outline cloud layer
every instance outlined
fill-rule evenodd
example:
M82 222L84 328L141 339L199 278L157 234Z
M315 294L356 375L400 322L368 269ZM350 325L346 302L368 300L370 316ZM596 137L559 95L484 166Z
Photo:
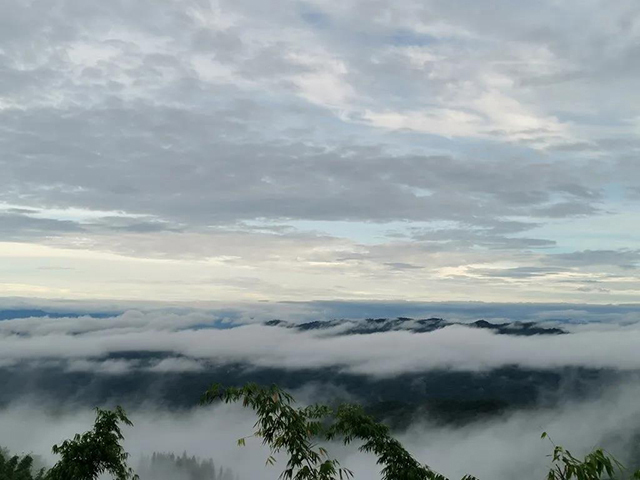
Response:
M635 371L640 369L640 357L637 353L637 345L640 340L640 322L629 317L625 324L605 323L569 325L570 333L565 335L539 335L531 337L516 337L461 325L453 325L430 333L416 333L409 331L394 331L365 335L340 335L341 327L317 331L300 331L283 327L272 327L261 324L235 324L222 321L205 312L173 313L128 311L118 317L100 318L32 318L0 321L0 362L6 367L29 364L38 365L58 365L69 371L87 371L115 374L141 369L157 372L201 371L210 366L239 364L295 370L334 368L345 373L382 377L437 370L470 371L486 371L502 367L517 366L528 369L555 369L570 367ZM108 357L113 354L149 353L161 352L162 356L151 363Z

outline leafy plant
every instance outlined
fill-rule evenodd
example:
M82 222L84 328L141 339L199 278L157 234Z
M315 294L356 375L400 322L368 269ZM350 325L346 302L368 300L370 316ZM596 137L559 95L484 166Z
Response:
M61 459L47 472L45 480L96 480L104 473L109 473L116 480L138 480L137 476L127 465L129 454L125 451L121 444L124 438L119 424L131 426L133 425L121 407L116 407L113 411L109 410L96 409L96 419L92 430L81 434L76 434L73 439L64 441L61 445L54 445L52 449L53 453L60 455Z
M540 438L548 438L554 446L553 454L551 455L552 463L550 470L547 476L547 480L594 480L624 478L640 479L640 470L635 472L629 477L623 465L612 456L608 454L602 449L597 449L586 455L583 461L577 458L561 446L555 445L545 431Z
M421 464L395 439L391 436L388 427L377 422L365 413L360 406L344 405L335 410L323 405L314 405L306 407L295 407L293 397L274 385L266 388L252 383L240 388L223 388L219 385L214 385L202 397L202 403L211 403L220 400L226 403L242 402L243 406L253 409L257 415L253 436L262 438L262 443L270 448L271 453L267 460L267 464L275 464L275 454L284 451L288 456L287 464L279 477L283 480L334 480L352 477L352 472L340 466L338 461L330 458L327 450L318 443L322 441L339 440L346 444L359 440L363 443L359 450L377 455L384 480L447 480L443 476L432 471L428 466ZM238 440L239 445L245 445L245 437ZM476 480L472 476L467 476L462 480Z
M34 474L34 465L33 456L27 455L21 457L17 455L10 456L7 450L0 449L0 479L5 480L43 480L45 472L44 469L38 471Z
M261 437L264 444L270 447L271 454L267 459L267 464L275 464L275 454L284 451L288 456L287 466L279 477L284 480L328 480L349 478L353 474L347 469L341 468L338 461L330 458L327 451L316 443L316 439L321 436L324 431L323 419L331 413L330 407L316 405L302 408L293 407L293 397L276 386L264 388L254 384L249 384L241 388L231 388L223 389L216 384L205 393L202 399L202 403L211 403L217 400L221 400L227 403L242 401L243 406L251 408L257 413L258 418L253 436ZM246 437L238 440L239 445L245 445Z

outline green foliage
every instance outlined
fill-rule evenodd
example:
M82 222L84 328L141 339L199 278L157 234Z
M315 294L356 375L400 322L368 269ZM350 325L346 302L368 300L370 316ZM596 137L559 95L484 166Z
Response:
M8 451L0 448L0 479L5 480L43 480L44 476L44 469L38 471L34 474L33 458L29 455L21 457L16 455L12 456L9 455Z
M442 475L433 471L430 467L419 462L391 435L388 427L376 421L357 405L343 405L335 409L320 405L296 408L292 397L275 386L265 388L251 383L241 388L223 388L216 384L203 395L202 403L210 403L221 400L227 403L241 402L244 407L253 409L257 415L254 436L259 437L272 451L266 463L271 464L275 463L274 454L283 451L288 455L287 465L280 478L284 480L334 480L352 476L352 472L339 466L337 460L331 459L326 449L317 444L323 441L342 441L345 445L357 441L361 443L360 451L375 455L380 466L383 480L448 480ZM580 460L562 447L554 445L551 468L546 480L619 480L626 478L640 480L640 470L629 476L619 461L599 448ZM467 475L461 480L478 480L471 475ZM245 437L238 441L239 445L245 445ZM541 438L549 438L545 432Z
M390 435L389 428L365 414L360 406L344 405L335 410L323 405L314 405L306 407L293 407L294 399L275 385L267 388L251 384L242 387L224 389L216 384L203 395L202 403L210 403L220 400L226 403L241 402L243 406L254 410L258 417L253 435L262 438L262 442L272 450L267 460L268 465L275 463L274 454L283 451L288 455L286 467L280 476L281 480L342 480L352 476L352 472L340 466L338 461L330 458L326 449L317 443L322 441L339 440L346 444L356 441L362 442L360 450L377 456L384 480L447 480L443 476L434 472L427 466L420 463L395 439ZM245 437L238 441L239 445L245 445ZM472 476L467 476L462 480L476 480Z
M382 468L381 472L384 480L422 480L439 479L438 475L427 466L421 464L410 455L397 440L391 436L388 427L373 420L370 416L366 415L361 407L353 405L344 405L339 407L335 413L335 422L329 429L327 437L330 440L341 438L346 445L356 440L362 441L361 451L375 454L378 459L378 463Z
M221 400L227 403L242 401L243 406L251 408L257 413L258 419L255 425L254 436L261 437L263 444L269 446L271 453L267 460L268 465L275 463L275 455L283 450L289 456L285 469L279 477L284 480L329 480L348 478L352 476L349 470L341 468L337 460L329 458L327 451L316 443L316 439L324 432L323 419L331 413L330 407L316 405L302 408L293 407L293 397L274 386L265 389L252 383L244 387L223 389L215 385L205 393L202 399L203 403L211 403L217 400ZM238 440L238 445L244 445L245 437Z
M550 470L547 476L547 480L569 480L573 479L580 480L621 479L623 478L640 479L640 470L629 476L621 463L612 456L608 454L601 449L597 449L585 456L583 460L578 459L567 450L560 446L551 443L555 446L551 456L552 462ZM545 431L541 437L551 440Z
M119 424L132 425L121 406L112 411L97 409L95 424L91 430L82 434L76 434L73 439L64 441L61 445L54 445L52 449L53 453L60 455L61 459L52 467L46 475L46 480L96 480L104 473L108 473L116 480L137 480L138 478L127 465L129 454L125 452L121 444L124 439Z

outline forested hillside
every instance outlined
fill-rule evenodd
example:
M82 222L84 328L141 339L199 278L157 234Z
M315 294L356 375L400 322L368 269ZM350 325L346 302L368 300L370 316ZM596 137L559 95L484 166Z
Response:
M154 452L151 456L140 459L139 465L136 471L141 480L237 480L238 478L231 469L216 465L212 459L200 459L194 456L188 456L186 452L181 455L177 455L173 453L162 453Z
M266 469L276 464L276 457L284 458L285 463L280 478L287 480L342 480L354 477L354 472L330 455L328 448L329 443L358 444L360 451L376 456L382 480L447 480L447 478L412 456L391 433L389 427L372 419L360 406L345 404L335 408L320 404L298 407L293 397L276 386L265 388L252 383L240 388L223 388L215 384L202 396L201 403L239 403L255 412L257 419L252 437L258 437L271 451L266 461ZM124 437L120 427L134 425L119 406L113 411L97 409L95 424L90 430L52 447L53 453L60 456L60 460L49 469L37 467L31 455L18 456L0 448L0 480L97 480L105 474L117 480L239 480L230 469L216 466L212 460L201 460L184 452L181 457L170 453L154 453L139 462L137 474L129 465L129 455L123 448ZM582 459L575 456L549 439L552 445L551 466L546 480L607 480L640 479L640 470L633 473L602 449L596 449ZM246 437L236 440L239 446L246 446ZM472 475L465 475L462 480L478 480ZM527 478L527 472L522 472L522 479ZM544 432L542 438L549 438Z

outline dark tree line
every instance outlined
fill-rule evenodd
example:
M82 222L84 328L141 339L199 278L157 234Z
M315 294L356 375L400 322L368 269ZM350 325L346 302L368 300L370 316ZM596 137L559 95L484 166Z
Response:
M11 455L6 449L0 448L0 480L43 480L45 472L44 469L36 469L34 466L34 458L30 455L21 456L15 455Z
M162 453L154 452L150 457L146 457L142 459L138 468L138 474L142 480L154 480L158 478L170 478L170 475L174 473L182 480L238 480L230 468L217 467L212 459L200 459L194 456L189 457L185 451L181 456L171 453Z

